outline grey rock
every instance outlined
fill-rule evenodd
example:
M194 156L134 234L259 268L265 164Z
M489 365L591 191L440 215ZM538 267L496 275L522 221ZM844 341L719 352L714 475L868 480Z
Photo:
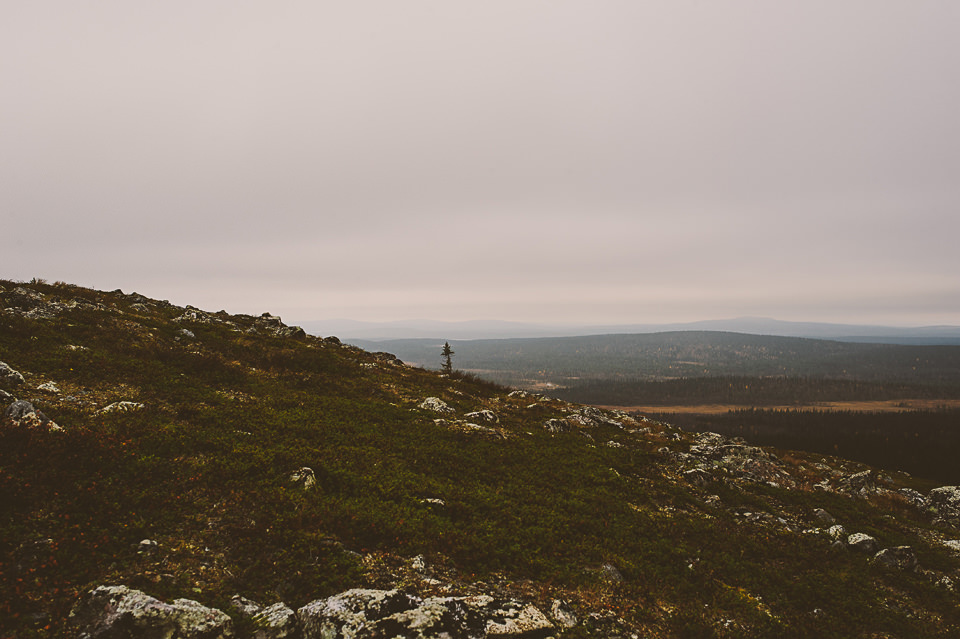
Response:
M571 423L563 419L548 419L543 423L543 427L550 432L557 433L568 432L573 429Z
M708 472L699 468L695 468L685 471L683 474L685 480L694 485L703 486L714 480L713 476Z
M847 544L849 548L871 555L877 552L878 546L877 540L875 538L864 533L853 533L847 539Z
M816 508L814 511L814 516L818 522L827 525L833 525L836 523L836 519L828 512L821 508Z
M615 583L619 583L624 580L622 575L618 569L611 564L607 563L601 566L600 571L601 579L608 582Z
M419 408L445 414L451 414L455 412L453 409L442 400L436 397L428 397L419 404Z
M252 616L251 620L254 627L252 639L292 639L300 635L300 624L296 613L281 602L264 608Z
M144 539L139 542L138 547L138 554L152 554L158 551L159 547L158 543L154 540L148 539Z
M557 625L564 628L571 628L577 625L578 619L575 613L571 607L565 600L554 599L551 604L550 615Z
M354 639L368 625L380 619L415 608L421 602L405 593L395 590L352 589L325 599L308 603L297 612L302 626L303 639Z
M0 382L2 382L14 386L24 383L25 380L22 374L15 370L4 362L0 361Z
M844 540L848 536L846 530L843 526L838 524L830 527L827 531L827 533L832 539L837 540Z
M910 546L898 546L900 547L886 548L881 550L874 555L872 561L877 564L886 567L906 571L916 571L918 564L917 557L914 549Z
M954 486L943 486L929 491L925 504L927 508L933 512L937 520L956 526L960 523L960 487Z
M463 416L466 418L476 420L482 420L488 423L499 424L499 418L496 413L487 409L468 413Z
M129 401L120 401L112 403L97 411L100 414L121 413L137 411L142 409L146 406L141 403Z
M45 429L51 432L56 432L64 430L47 417L43 412L36 409L31 402L23 400L18 400L9 405L3 414L4 421L8 420L15 426L36 429Z
M178 599L170 603L165 603L142 592L120 585L116 586L101 586L89 591L83 596L70 613L70 620L80 639L110 638L115 639L225 639L233 636L232 620L224 612L203 606L194 600Z
M316 479L314 471L308 467L301 467L290 475L289 480L304 490L308 490L312 488L316 485Z
M51 393L57 394L61 393L59 386L55 383L51 381L41 384L37 387L38 390Z

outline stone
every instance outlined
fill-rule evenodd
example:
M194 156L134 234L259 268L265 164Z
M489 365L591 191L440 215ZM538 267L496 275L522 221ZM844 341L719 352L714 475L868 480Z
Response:
M254 630L250 639L292 639L300 635L300 626L297 614L283 603L279 602L263 609L252 616L251 620Z
M36 409L31 402L23 400L17 400L8 406L3 415L4 421L9 420L14 426L35 429L45 429L50 432L58 432L63 430L61 427L47 417L43 412Z
M571 423L563 419L548 419L543 424L543 428L550 432L557 433L567 432L573 429Z
M710 482L714 479L710 473L700 468L695 468L686 471L682 474L685 480L694 485L703 486Z
M113 586L100 586L86 593L74 607L70 614L70 622L78 631L77 636L83 639L103 638L120 639L225 639L233 636L233 627L231 618L221 611L206 607L193 600L179 599L166 603L123 585Z
M818 522L827 525L834 525L836 522L835 518L828 512L821 508L815 508L814 511L814 516Z
M51 393L57 394L61 393L61 391L57 384L51 381L41 384L37 387L38 390Z
M11 386L16 386L25 382L25 380L22 374L14 369L4 362L0 361L0 382L5 383Z
M146 406L141 403L129 401L119 401L110 404L99 410L98 414L120 413L137 411L142 409Z
M532 605L524 605L517 602L507 602L507 603L490 612L486 624L486 637L529 637L546 636L555 629L553 625L541 611Z
M551 604L550 615L556 624L564 628L571 628L577 625L578 619L575 613L571 607L565 600L554 599Z
M954 486L944 486L930 490L926 499L926 508L933 512L935 518L941 521L955 526L960 524L960 487Z
M864 533L852 533L847 539L847 544L849 548L868 554L873 554L877 552L878 546L877 540L875 538Z
M316 479L314 471L308 467L301 467L290 475L289 480L304 490L308 490L312 488L316 485Z
M191 331L189 329L183 328L178 331L178 334L189 339L193 339L195 338L195 334Z
M469 419L482 420L488 423L499 424L499 417L492 411L484 408L483 410L467 413L464 417Z
M144 539L139 542L138 547L138 554L152 554L158 551L159 547L158 543L154 540L148 539Z
M827 533L833 540L842 540L848 536L846 530L843 525L832 525L827 531Z
M907 571L916 571L918 563L916 554L912 546L898 546L900 547L886 548L881 550L875 554L872 560L874 563L884 567Z
M406 593L395 590L351 589L328 598L311 602L298 610L297 614L301 622L303 639L353 639L362 629L380 619L415 608L420 602Z
M619 583L624 581L623 577L619 570L611 564L607 563L601 566L600 571L600 576L602 580L612 583Z
M479 624L480 619L466 605L463 598L449 597L431 597L424 600L414 607L385 617L370 624L370 631L363 636L390 638L397 637L407 639L464 638L480 636L482 630Z
M436 397L428 397L419 404L419 408L440 413L450 414L456 412L442 400Z

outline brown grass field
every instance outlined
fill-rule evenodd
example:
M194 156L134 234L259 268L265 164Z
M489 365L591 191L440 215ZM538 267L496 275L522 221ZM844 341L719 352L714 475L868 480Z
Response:
M601 406L601 408L622 410L631 412L646 413L720 414L737 410L754 408L768 410L811 410L834 411L885 412L904 412L922 410L933 410L941 408L960 408L960 399L901 399L899 400L871 401L844 401L807 404L769 406L742 404L718 404L639 406Z

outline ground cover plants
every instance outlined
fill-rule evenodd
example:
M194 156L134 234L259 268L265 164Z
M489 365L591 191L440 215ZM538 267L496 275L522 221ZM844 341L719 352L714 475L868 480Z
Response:
M960 622L954 583L960 576L960 560L949 544L960 532L918 499L937 484L822 455L760 449L642 419L515 391L467 375L410 368L390 357L299 333L268 314L231 315L178 306L132 293L97 291L69 285L0 281L0 359L24 377L0 380L5 408L16 399L29 401L63 430L4 421L0 431L0 637L73 637L68 614L81 595L99 584L124 584L163 599L186 597L229 612L232 595L295 606L357 586L396 586L424 593L508 592L548 611L552 600L568 601L580 621L570 627L556 626L556 636L757 637L956 636ZM910 545L920 561L917 571L885 567L830 537L816 509L828 510L848 531L870 534L885 547ZM430 580L408 568L417 556L429 566ZM313 484L294 477L306 467ZM251 631L237 618L238 636Z

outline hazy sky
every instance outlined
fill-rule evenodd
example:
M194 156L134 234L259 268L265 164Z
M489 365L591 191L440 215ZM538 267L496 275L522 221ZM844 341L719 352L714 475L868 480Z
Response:
M341 317L368 320L419 318L618 323L700 320L752 314L787 319L916 325L960 322L960 2L921 0L530 1L243 2L239 1L81 2L4 2L0 26L0 277L26 280L37 277L144 294L211 310L281 314L286 322Z

